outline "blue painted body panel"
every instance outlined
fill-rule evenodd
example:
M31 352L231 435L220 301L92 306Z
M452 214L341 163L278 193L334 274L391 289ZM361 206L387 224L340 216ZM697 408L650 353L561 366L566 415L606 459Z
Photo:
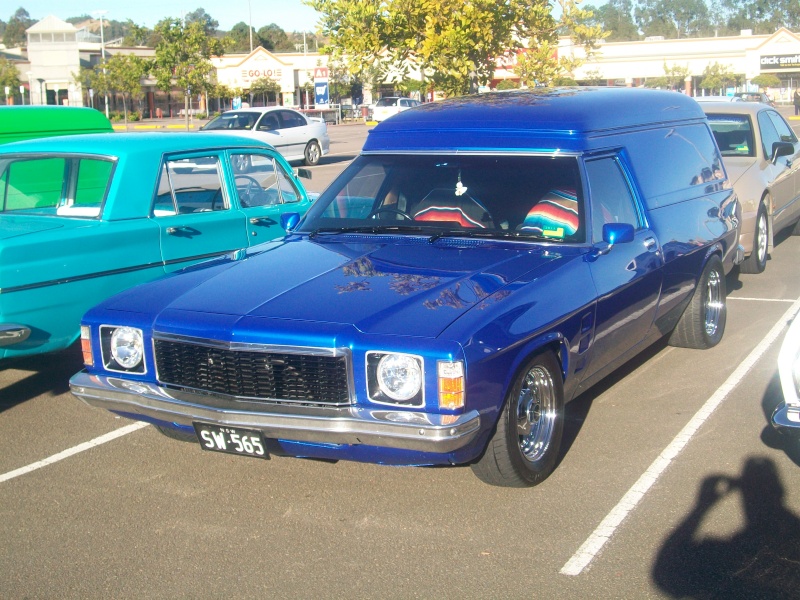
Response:
M93 304L120 291L196 262L263 242L285 234L278 224L282 212L305 212L310 204L307 194L282 156L256 141L229 136L182 134L134 134L73 135L5 144L0 149L0 177L5 181L14 165L51 158L72 161L92 159L110 165L110 179L93 214L69 214L69 210L39 208L2 210L4 200L0 199L0 328L22 327L31 333L27 339L14 343L3 343L0 334L0 359L30 355L66 348L78 339L80 318ZM191 160L195 157L218 157L220 168L216 181L222 187L216 202L227 209L191 214L154 215L153 205L163 163L168 160ZM261 206L242 206L236 186L241 186L241 175L233 169L229 159L234 152L271 159L290 178L299 195L295 202ZM208 170L201 164L196 166L203 178ZM60 173L55 193L62 194Z
M520 368L537 352L552 351L560 362L567 401L673 328L690 299L708 258L718 255L729 269L738 243L738 206L700 108L682 95L636 90L569 89L461 98L411 109L380 124L371 132L361 155L322 195L295 229L284 238L127 291L96 306L83 320L91 329L94 364L73 379L72 390L90 404L187 432L198 419L260 429L284 454L394 464L448 464L470 462L482 453ZM160 381L154 347L163 340L179 340L200 348L321 353L346 357L349 403L344 407L292 406L288 399L231 397ZM424 370L420 405L389 403L372 394L369 354L402 353L419 358ZM99 325L140 327L144 337L144 373L104 369ZM601 181L590 177L585 163L604 158L617 165L636 224L603 212ZM466 399L463 409L439 406L437 362L454 361L464 364ZM657 169L638 156L651 143L672 152L706 143L700 151ZM533 233L527 229L532 199L548 192L571 201L548 206L550 220ZM597 235L598 219L635 234L612 247ZM445 443L424 441L446 423L454 423ZM342 428L326 428L325 421L344 419ZM391 434L370 429L377 419ZM438 222L427 217L439 210Z

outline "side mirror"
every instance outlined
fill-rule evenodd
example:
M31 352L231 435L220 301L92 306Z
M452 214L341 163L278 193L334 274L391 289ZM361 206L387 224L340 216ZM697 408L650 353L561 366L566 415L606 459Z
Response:
M296 171L296 176L302 178L310 180L312 180L312 172L310 169L304 168L298 168Z
M612 246L618 243L629 243L634 241L635 235L635 230L633 225L626 223L608 223L603 225L603 241Z
M602 234L602 241L607 245L604 247L596 248L588 255L589 260L593 260L600 256L608 254L616 244L633 242L635 238L635 230L633 225L626 223L608 223L603 225Z
M788 156L794 154L794 145L790 142L779 141L781 142L774 142L772 148L772 163L775 164L778 158L782 156Z
M295 229L299 223L300 219L300 214L292 212L293 213L285 213L281 215L280 220L280 225L287 233L291 233Z

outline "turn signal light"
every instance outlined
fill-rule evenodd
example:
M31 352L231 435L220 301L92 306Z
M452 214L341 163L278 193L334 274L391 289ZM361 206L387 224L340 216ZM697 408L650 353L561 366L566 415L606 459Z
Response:
M439 402L439 407L443 409L456 409L463 408L465 404L465 391L464 370L462 362L439 361L437 367Z
M93 366L92 350L91 343L91 332L90 327L81 325L81 334L80 339L84 365L87 366Z

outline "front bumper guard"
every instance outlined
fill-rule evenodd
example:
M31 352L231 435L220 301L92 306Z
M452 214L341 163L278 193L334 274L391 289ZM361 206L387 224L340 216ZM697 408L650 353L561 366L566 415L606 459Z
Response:
M370 409L355 407L315 408L287 405L258 405L258 410L243 410L233 406L221 407L218 397L197 393L165 389L151 384L80 372L70 379L71 392L86 404L132 417L139 415L145 420L189 426L196 422L258 430L268 439L347 445L365 445L437 453L447 453L460 449L474 440L480 429L480 416L476 410L460 415L442 415L387 409Z

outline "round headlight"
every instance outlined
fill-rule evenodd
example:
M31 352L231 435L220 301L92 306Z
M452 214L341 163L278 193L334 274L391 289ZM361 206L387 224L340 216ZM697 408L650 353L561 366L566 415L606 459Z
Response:
M377 379L380 390L391 399L397 401L407 401L413 398L419 393L422 383L422 370L418 359L408 355L398 354L388 354L380 359L377 368Z
M131 369L139 365L143 357L143 341L142 334L140 330L128 327L119 327L113 333L111 337L111 352L114 359L120 366L126 369Z

